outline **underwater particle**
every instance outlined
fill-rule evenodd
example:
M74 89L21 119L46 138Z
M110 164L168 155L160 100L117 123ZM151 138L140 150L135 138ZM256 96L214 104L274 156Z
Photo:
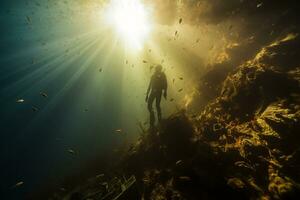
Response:
M125 63L128 64L128 60L127 59Z
M143 179L142 179L144 183L149 183L151 181L149 179L144 177Z
M84 112L88 112L88 108L86 108L85 107Z
M175 78L173 78L172 82L174 83L175 82Z
M121 149L117 149L117 148L112 151L116 153L121 151L119 150Z
M234 163L235 166L247 168L253 170L254 170L252 166L244 161L238 161Z
M20 181L16 183L13 187L14 188L22 186L24 183L23 181Z
M40 95L43 97L47 98L48 97L47 93L43 92L40 92Z
M238 189L241 189L245 187L245 185L243 181L237 178L232 178L228 179L227 183L230 187Z
M106 190L108 190L108 186L109 187L107 182L104 182L100 184L105 187Z
M152 50L151 49L147 50L149 51L150 54Z
M36 107L37 106L32 106L32 111L36 112L40 109Z
M179 20L179 24L181 24L183 20L181 17Z
M22 99L17 99L16 102L19 103L23 103L25 100L21 98Z
M95 176L97 177L95 178L101 178L105 176L104 174L100 174Z
M179 179L183 181L191 181L191 178L187 176L180 176Z
M153 66L150 66L150 72L153 68Z
M183 88L182 88L178 90L178 92L182 92L183 90Z
M28 24L31 24L32 21L30 16L26 16L26 20Z

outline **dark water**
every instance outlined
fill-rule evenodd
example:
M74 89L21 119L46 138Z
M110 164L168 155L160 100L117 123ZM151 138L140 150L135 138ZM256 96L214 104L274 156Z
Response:
M86 169L96 168L101 172L101 166L95 167L94 163L121 148L135 141L139 135L139 123L147 126L148 116L145 100L145 95L153 66L158 63L162 63L169 82L168 96L170 101L162 100L163 118L191 102L195 84L198 80L202 70L202 61L205 57L196 55L196 50L187 50L185 44L180 41L169 42L175 31L171 30L169 26L159 26L159 30L153 32L140 50L129 48L126 41L111 28L101 21L102 6L95 0L62 1L58 0L23 1L11 0L1 1L0 14L1 39L0 58L0 130L1 134L0 147L0 175L1 199L27 199L46 188L60 188L64 183L66 177L84 176ZM197 40L199 32L188 29L187 39L194 37L193 41ZM207 38L207 44L202 42L198 52L206 52L211 45ZM98 171L89 170L89 175L98 173ZM24 182L20 186L14 187L18 182ZM217 36L211 34L207 34L213 38ZM115 131L121 129L121 133Z
M80 16L71 23L69 15L72 11L61 1L1 1L0 20L1 24L0 87L0 130L1 134L0 145L0 177L1 199L24 199L33 194L39 192L39 189L47 185L60 187L64 177L79 173L82 166L114 149L125 142L125 137L116 134L115 130L121 128L132 133L126 139L134 138L134 128L125 125L129 120L135 127L139 113L143 117L144 110L143 105L129 107L139 101L135 96L144 94L139 90L127 91L126 101L122 95L124 72L122 66L124 54L117 50L111 54L113 44L105 37L106 33L96 34L89 30L89 24L85 24ZM128 104L133 120L127 118L125 123L122 119L123 107ZM12 186L21 181L25 184L15 188ZM17 103L17 99L24 99L24 103ZM75 154L68 152L69 149L75 150ZM118 55L117 60L110 57ZM133 100L127 96L134 96Z

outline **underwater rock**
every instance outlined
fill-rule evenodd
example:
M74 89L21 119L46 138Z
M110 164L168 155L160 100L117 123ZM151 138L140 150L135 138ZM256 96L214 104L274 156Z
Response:
M136 173L138 178L143 178L143 170L155 169L160 172L168 168L167 182L173 182L168 186L168 190L177 192L186 199L197 199L204 197L209 199L229 197L233 198L254 199L258 198L269 199L295 199L299 193L299 174L296 167L291 167L287 163L292 162L294 166L300 166L299 151L296 150L300 148L298 129L300 130L299 118L300 108L299 104L300 80L298 65L290 65L297 62L293 54L280 53L296 47L299 40L291 36L287 36L265 47L251 60L246 62L237 68L234 73L228 75L222 85L222 89L217 97L209 103L197 117L193 118L184 113L178 113L164 120L158 130L159 134L154 136L156 138L143 137L137 147L133 158L129 153L125 161L129 169L137 169L132 163L139 163L140 173ZM144 195L145 199L162 199L166 199L166 184L155 178L149 173L147 183L144 187L151 191ZM287 68L283 68L288 57L293 60ZM155 157L160 159L159 163L155 163ZM218 191L217 195L209 191ZM179 177L189 177L183 180ZM197 192L192 188L198 188ZM180 183L184 181L185 186ZM280 57L276 57L279 53Z
M172 115L162 121L159 127L147 130L140 125L143 132L137 142L131 146L116 168L116 174L124 174L128 177L133 176L136 180L136 187L134 193L139 195L138 199L152 200L165 199L179 200L212 199L298 199L300 192L300 175L299 171L300 165L300 107L300 73L298 57L291 52L285 54L286 51L294 49L298 46L299 40L295 35L287 35L262 49L255 57L239 66L224 78L219 92L211 96L211 100L200 113L195 113L191 116L185 112L179 112ZM102 180L102 176L97 178L100 184L94 186L98 189L109 190L109 186L113 179ZM79 190L75 190L72 192L87 193L88 187L83 187ZM207 76L207 82L215 82ZM223 80L222 76L218 81Z

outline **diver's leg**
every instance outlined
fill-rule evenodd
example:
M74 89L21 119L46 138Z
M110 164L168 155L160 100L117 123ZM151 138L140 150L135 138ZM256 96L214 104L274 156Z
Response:
M148 108L150 115L150 127L154 127L155 119L155 117L154 112L152 107L155 96L154 97L153 93L151 93L148 99Z
M158 121L161 122L162 114L161 113L161 109L160 105L162 93L158 93L156 96L156 105L157 113Z

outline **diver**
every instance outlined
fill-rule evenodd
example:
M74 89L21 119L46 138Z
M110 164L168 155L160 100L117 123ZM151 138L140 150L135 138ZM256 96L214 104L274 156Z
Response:
M157 65L155 69L155 71L151 78L147 91L146 97L146 101L148 104L148 109L150 113L150 128L154 128L155 118L154 112L152 106L152 105L155 99L156 105L157 117L159 122L161 122L161 115L162 117L160 104L162 93L165 99L167 99L167 79L165 74L162 70L162 66L161 65Z

